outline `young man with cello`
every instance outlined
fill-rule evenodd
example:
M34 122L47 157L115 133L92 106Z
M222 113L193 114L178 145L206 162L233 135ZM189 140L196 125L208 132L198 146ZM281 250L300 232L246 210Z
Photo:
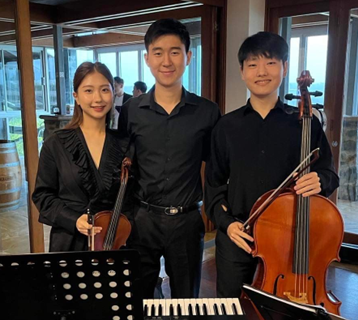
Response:
M217 296L222 297L236 297L240 295L242 283L251 283L256 269L256 260L252 257L250 244L254 239L243 231L243 223L249 216L250 211L256 200L267 191L278 187L300 162L301 128L295 108L283 104L278 97L278 89L288 70L288 46L284 39L278 35L267 32L260 32L244 40L238 54L241 71L241 76L250 92L251 96L246 105L222 117L213 131L210 161L207 165L205 198L206 212L217 228L216 247L217 282ZM311 149L320 148L320 158L311 168L311 172L300 177L296 182L294 188L296 194L306 197L316 194L328 196L338 187L339 179L335 171L330 148L324 133L317 118L312 119Z

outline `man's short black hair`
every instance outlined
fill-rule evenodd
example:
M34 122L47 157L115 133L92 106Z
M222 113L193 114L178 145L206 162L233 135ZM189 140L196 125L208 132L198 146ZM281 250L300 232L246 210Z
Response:
M135 88L139 90L143 93L146 93L147 89L147 86L145 82L141 81L138 81L134 83Z
M115 78L114 76L114 81L119 84L124 84L124 80L120 77L116 76Z
M151 25L147 31L144 39L145 43L146 50L148 51L149 45L153 43L158 37L165 35L174 35L179 37L181 41L185 46L186 52L190 51L189 50L190 44L190 38L189 33L184 24L175 19L161 19L156 21Z
M281 60L283 63L287 61L288 57L288 45L286 41L280 36L276 34L269 32L260 32L256 34L247 38L242 44L239 50L238 54L238 58L241 68L243 68L244 61L251 56L263 56L267 58L275 58Z

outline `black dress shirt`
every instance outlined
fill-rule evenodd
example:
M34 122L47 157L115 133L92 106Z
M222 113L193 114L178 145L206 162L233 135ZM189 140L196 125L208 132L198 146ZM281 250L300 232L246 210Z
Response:
M297 109L283 104L279 99L277 103L264 120L252 107L250 101L243 107L222 117L213 131L211 157L206 167L205 205L208 216L222 232L226 234L228 226L233 222L237 220L245 221L248 217L251 209L256 200L267 191L277 188L281 183L297 166L300 162L301 133L302 129L298 116ZM322 195L329 196L338 186L339 180L334 168L331 151L325 135L317 118L315 116L312 121L311 150L320 147L320 157L316 163L312 165L311 170L317 172L320 178ZM227 213L222 209L221 204L228 208Z
M112 210L116 199L120 184L120 175L121 163L124 156L124 152L117 137L111 130L107 130L106 136L100 162L99 168L97 169L90 154L81 129L62 129L54 133L45 141L41 151L35 189L32 198L40 213L39 222L52 226L50 240L50 251L79 251L87 249L87 237L81 234L76 228L76 220L89 209L92 214L105 210ZM122 208L130 211L132 208Z
M155 102L154 95L155 87L147 93L131 99L123 107L119 122L119 128L120 134L129 136L135 163L137 167L137 185L135 193L137 198L151 204L163 206L187 206L202 200L202 186L200 172L202 161L206 161L210 153L210 140L212 129L220 117L219 107L214 103L189 92L183 88L182 97L180 102L169 115L160 105Z

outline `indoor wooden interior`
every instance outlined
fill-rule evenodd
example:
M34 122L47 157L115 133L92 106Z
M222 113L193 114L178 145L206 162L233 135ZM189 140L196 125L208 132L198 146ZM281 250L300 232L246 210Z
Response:
M34 190L38 161L35 94L32 66L32 46L57 47L54 33L59 34L64 48L97 48L142 43L148 26L154 21L161 18L173 18L189 21L188 26L192 33L201 35L202 47L202 70L201 74L202 96L218 103L223 114L231 110L228 104L232 101L228 73L229 68L235 69L239 78L239 68L229 60L229 43L234 31L230 29L230 23L237 24L234 14L230 9L236 0L206 0L196 1L174 0L153 0L147 1L109 0L105 2L94 0L0 0L0 45L16 45L20 73L23 133L24 141L26 175L29 195ZM246 0L237 0L249 11L246 7L264 5L263 27L266 31L279 32L281 18L292 17L292 29L312 25L327 25L329 40L327 58L327 68L325 94L325 110L327 117L327 138L333 147L332 151L337 171L339 168L340 158L343 110L345 68L350 14L358 15L358 0ZM349 319L358 319L358 234L346 232L340 254L342 261L333 263L327 272L327 288L335 293L342 302L341 315ZM200 297L215 297L216 292L215 285L216 272L215 261L214 225L204 216L207 231ZM27 206L30 246L31 253L45 252L45 241L43 224L38 223L38 211L30 200ZM164 278L163 285L164 296L170 297L168 278ZM247 37L252 28L247 20ZM337 203L337 192L330 199ZM200 17L200 21L189 22L191 19ZM351 215L358 215L355 206Z

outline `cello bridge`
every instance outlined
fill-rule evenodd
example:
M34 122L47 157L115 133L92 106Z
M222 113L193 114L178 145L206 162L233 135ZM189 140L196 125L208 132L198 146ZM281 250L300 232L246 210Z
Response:
M308 304L307 293L299 293L299 295L298 297L292 296L290 292L285 292L283 293L290 301L303 304Z

